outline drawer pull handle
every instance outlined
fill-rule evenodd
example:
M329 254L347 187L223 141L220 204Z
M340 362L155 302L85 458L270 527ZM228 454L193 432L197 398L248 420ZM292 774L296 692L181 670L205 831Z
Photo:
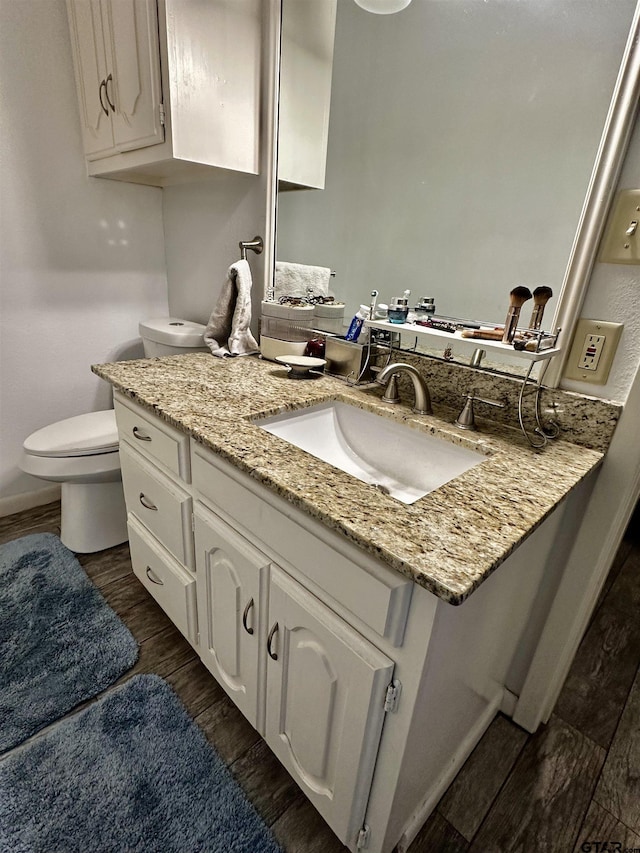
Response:
M159 585L164 585L164 581L158 578L153 571L150 566L146 566L146 574L149 580L153 583Z
M135 438L142 441L152 441L152 437L148 435L143 432L136 426L134 426L132 431Z
M103 86L106 93L106 83L103 79L100 84L99 89L99 99L100 105L102 109L106 116L109 116L109 111L105 106L103 100Z
M277 653L273 652L272 647L272 643L275 635L278 631L279 627L277 620L272 627L269 633L267 643L267 648L269 656L275 661L277 661L278 657Z
M109 107L110 107L111 111L115 113L115 106L110 97L109 98L108 86L111 81L113 86L113 78L111 72L105 80L105 86L104 90L107 102Z
M247 604L244 610L242 618L242 623L245 630L249 635L254 635L254 628L248 626L247 622L249 613L254 606L254 600L252 597Z
M142 506L150 510L154 511L158 511L158 507L154 504L145 496L142 491L139 496L139 500Z

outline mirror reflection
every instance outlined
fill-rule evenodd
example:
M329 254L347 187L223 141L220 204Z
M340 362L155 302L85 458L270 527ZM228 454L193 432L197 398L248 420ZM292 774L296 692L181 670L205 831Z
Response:
M424 297L434 298L437 313L504 324L511 290L516 286L553 288L544 323L551 324L633 13L635 0L416 0L394 15L373 15L349 0L283 0L283 29L277 247L278 261L323 266L335 271L330 290L346 304L346 324L376 288L385 304L409 289L411 306ZM530 303L522 309L527 325Z

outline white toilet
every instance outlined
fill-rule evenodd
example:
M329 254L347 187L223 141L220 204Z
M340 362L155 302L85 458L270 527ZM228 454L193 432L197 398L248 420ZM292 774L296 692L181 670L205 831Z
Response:
M91 553L117 545L127 540L126 514L121 478L115 411L109 410L84 414L60 421L36 431L25 440L20 465L23 471L41 479L61 483L61 540L70 550L81 553ZM169 317L153 319L139 324L146 357L171 355L208 350L203 341L204 325Z
M171 317L169 318L155 318L139 323L139 330L144 346L145 357L166 356L204 351L211 352L204 342L205 325Z

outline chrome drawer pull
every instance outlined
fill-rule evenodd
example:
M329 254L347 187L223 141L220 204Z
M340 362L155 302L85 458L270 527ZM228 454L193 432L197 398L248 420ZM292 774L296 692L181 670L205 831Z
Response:
M142 506L150 510L158 511L158 507L150 501L146 497L142 491L139 495L139 500Z
M254 600L252 597L247 604L244 610L242 618L242 623L245 630L248 634L253 635L254 633L254 628L248 626L247 622L249 613L254 606Z
M153 583L159 585L164 585L164 581L158 578L153 571L148 565L146 568L146 574L149 580Z
M140 430L137 426L134 426L132 431L135 438L142 441L152 441L151 436L147 435Z
M279 627L277 620L272 627L269 633L267 643L267 648L269 656L275 661L278 661L278 654L272 651L272 643L274 636L278 631Z

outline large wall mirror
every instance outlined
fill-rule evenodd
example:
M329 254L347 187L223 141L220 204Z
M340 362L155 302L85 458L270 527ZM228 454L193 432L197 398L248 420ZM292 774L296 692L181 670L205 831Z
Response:
M320 141L328 120L325 173L312 189L291 181L279 171L276 259L332 268L334 295L347 303L347 321L375 288L384 303L410 288L412 302L423 296L435 298L438 314L503 323L512 287L549 285L555 293L547 311L552 315L563 279L636 4L635 0L419 0L393 15L372 15L350 0L283 0L283 75L293 72L297 83L298 127L288 125L288 144L301 149ZM322 80L330 93L330 107L305 118L304 108L322 100ZM299 73L311 68L308 88ZM323 143L313 156L325 157Z

